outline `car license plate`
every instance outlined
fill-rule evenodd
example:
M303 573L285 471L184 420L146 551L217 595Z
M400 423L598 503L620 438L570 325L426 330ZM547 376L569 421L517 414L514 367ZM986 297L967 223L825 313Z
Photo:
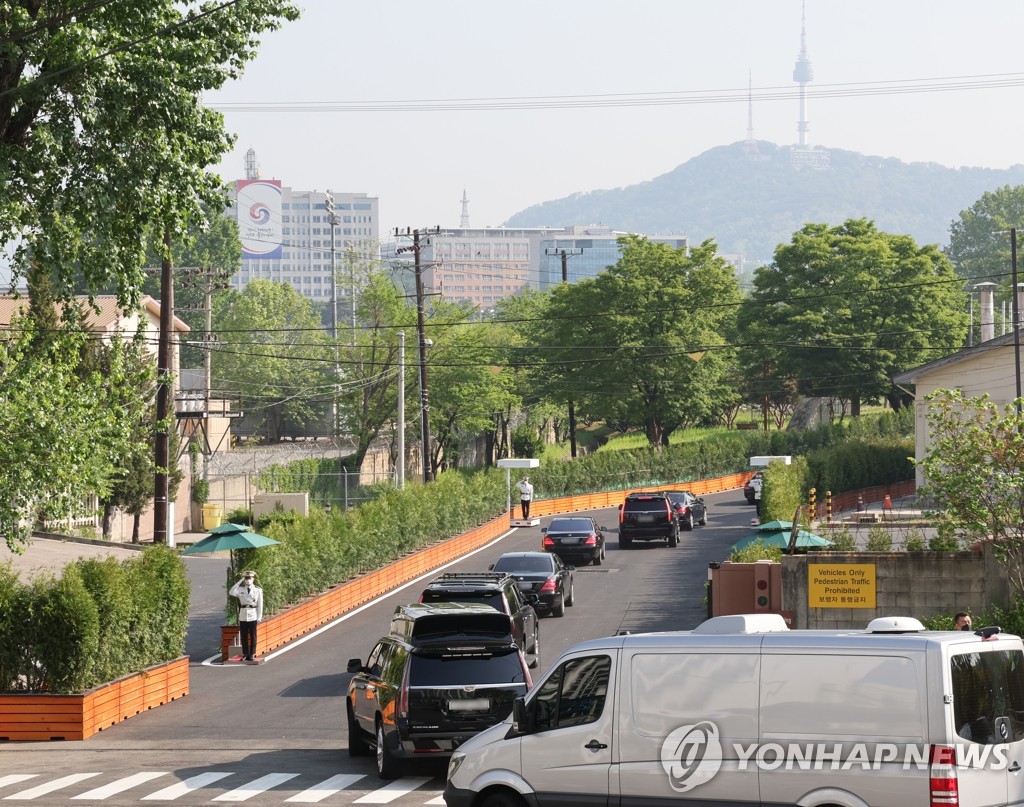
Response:
M578 537L562 537L559 543L562 545L575 545L579 544L581 539Z
M638 523L647 524L654 523L656 519L656 515L649 513L644 513L638 515L637 519Z
M449 700L449 711L486 711L490 709L490 700L486 698L478 698L476 699L467 699Z

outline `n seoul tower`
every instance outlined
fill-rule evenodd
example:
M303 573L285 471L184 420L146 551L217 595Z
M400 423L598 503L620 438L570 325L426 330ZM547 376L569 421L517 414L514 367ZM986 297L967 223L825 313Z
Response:
M802 3L802 16L800 50L793 74L793 80L800 85L800 118L798 124L798 142L800 147L807 147L807 134L809 127L807 115L806 85L813 80L813 68L807 54L805 22L805 3Z

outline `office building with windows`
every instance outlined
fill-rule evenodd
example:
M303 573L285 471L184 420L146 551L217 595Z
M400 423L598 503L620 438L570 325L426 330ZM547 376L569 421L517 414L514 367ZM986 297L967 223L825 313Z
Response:
M241 268L230 280L233 289L243 290L251 280L262 279L288 283L303 296L325 304L331 301L332 239L331 216L328 207L329 197L333 199L334 217L333 247L336 278L344 278L346 261L376 259L379 247L379 227L378 199L362 193L343 193L324 191L300 191L283 185L281 181L260 178L254 152L250 149L246 159L246 179L236 181L233 204L225 213L238 221L242 246ZM336 291L339 299L351 294L350 285L341 280Z

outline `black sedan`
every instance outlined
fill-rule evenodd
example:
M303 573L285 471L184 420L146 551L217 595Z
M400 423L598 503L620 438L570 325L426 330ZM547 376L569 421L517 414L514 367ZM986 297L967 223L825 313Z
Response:
M497 562L490 567L492 571L509 574L517 580L521 590L539 613L548 614L558 617L564 616L565 607L574 605L573 573L576 567L564 563L557 555L540 552L510 552L500 556Z
M692 530L695 524L703 526L707 524L707 508L703 498L695 496L688 491L665 491L671 501L676 518L681 530Z
M542 529L542 549L546 552L554 553L567 562L573 562L582 565L592 562L596 566L600 566L605 557L605 540L603 528L590 517L573 516L553 518L548 526Z

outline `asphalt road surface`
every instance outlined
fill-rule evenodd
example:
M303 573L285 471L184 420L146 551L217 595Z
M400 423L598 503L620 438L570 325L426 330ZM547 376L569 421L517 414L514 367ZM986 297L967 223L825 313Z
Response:
M343 805L354 804L441 805L446 763L435 760L410 768L405 777L389 784L377 778L372 758L347 756L344 711L348 658L364 657L385 631L395 605L417 601L424 580L410 584L269 655L260 666L228 666L209 661L217 653L225 599L226 558L186 558L193 585L193 603L187 647L191 660L191 695L109 728L85 741L0 744L0 801L44 805L131 805L153 801L189 806L239 801L250 805L308 804ZM730 545L749 532L753 510L737 490L707 496L709 524L681 534L679 547L639 543L626 552L618 549L616 509L605 509L592 513L608 530L607 561L600 567L578 567L575 577L576 603L563 618L545 617L540 621L541 667L533 672L535 681L576 641L627 631L690 630L705 618L704 588L709 562L726 559ZM484 571L502 552L540 549L540 529L515 529L483 549L452 564L447 571Z

